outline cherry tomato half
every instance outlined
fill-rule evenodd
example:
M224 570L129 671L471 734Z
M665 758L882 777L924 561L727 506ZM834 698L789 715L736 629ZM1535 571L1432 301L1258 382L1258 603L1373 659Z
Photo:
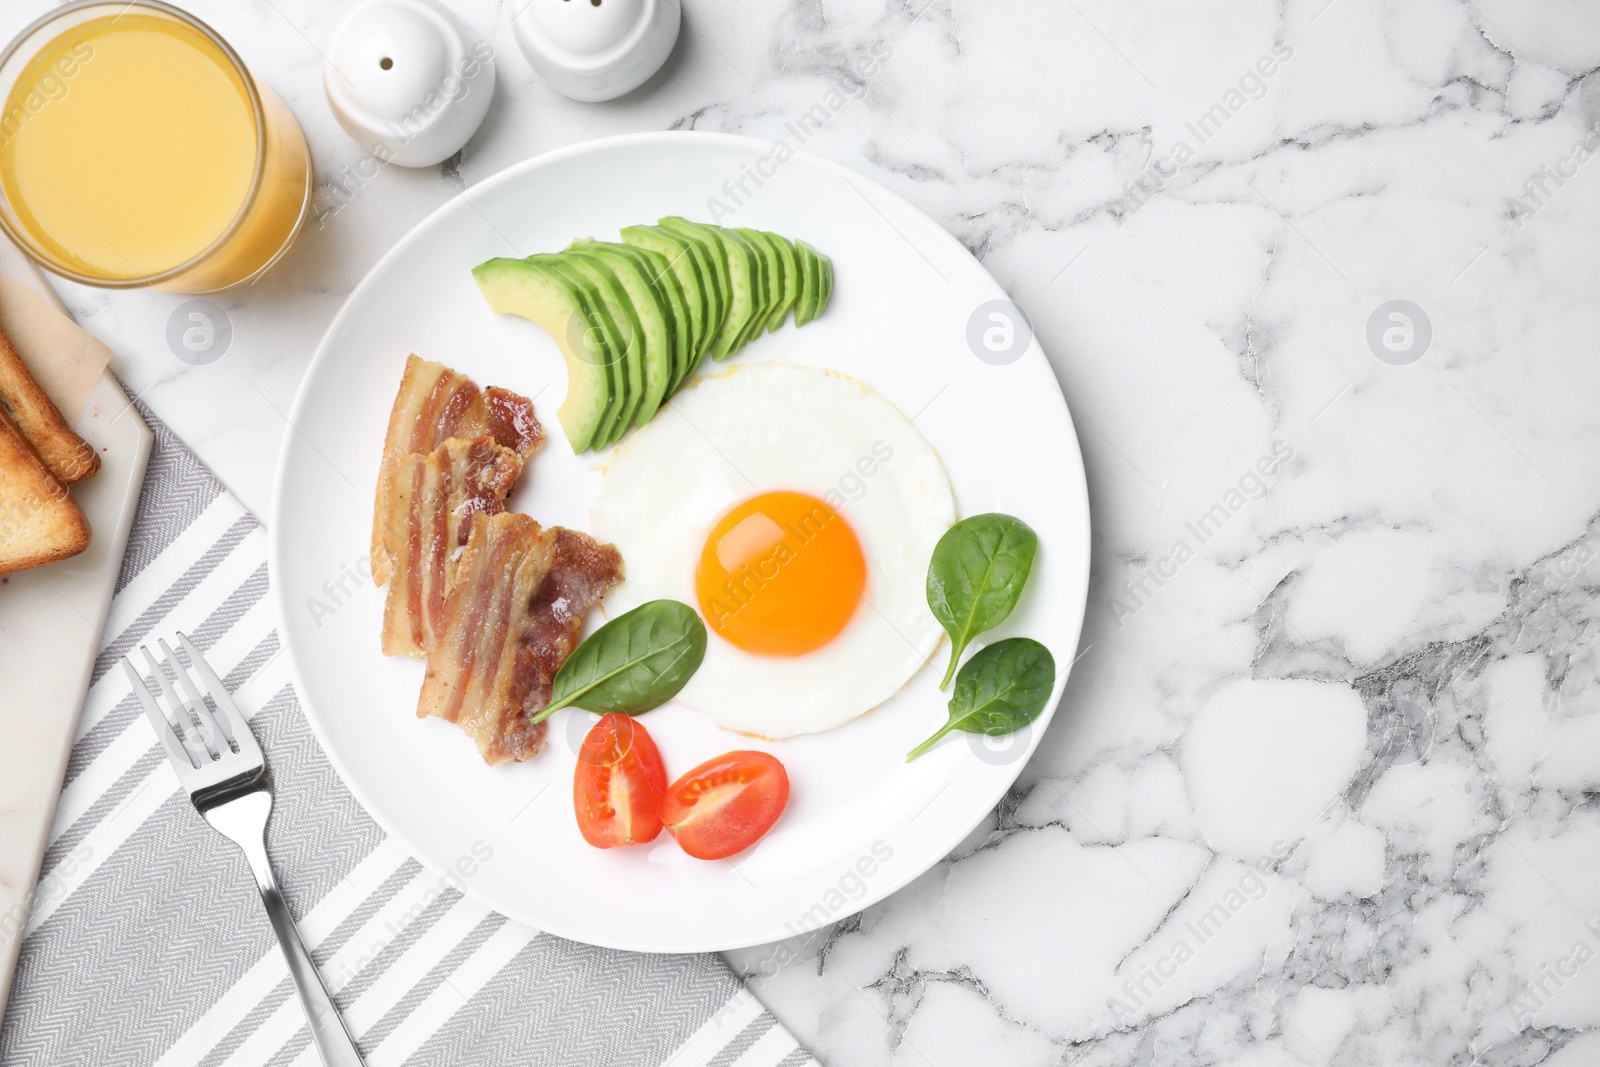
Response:
M769 830L782 813L789 795L789 781L783 765L774 757L762 751L733 751L704 762L679 778L668 789L660 809L660 817L687 854L700 859L725 859L751 846Z
M642 724L626 715L611 713L602 717L585 736L579 753L574 782L574 801L578 827L584 839L597 848L607 848L650 842L658 836L663 826L659 813L667 785L665 768L657 747Z

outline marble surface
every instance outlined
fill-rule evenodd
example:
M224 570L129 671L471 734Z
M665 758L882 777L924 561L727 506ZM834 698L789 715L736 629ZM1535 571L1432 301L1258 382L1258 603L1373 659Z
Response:
M116 349L115 369L257 513L265 514L284 417L317 337L360 275L423 214L510 162L591 136L688 127L775 137L839 83L851 91L805 148L870 174L930 213L973 250L1029 314L1074 407L1095 505L1094 579L1084 641L1063 708L1010 796L955 854L899 894L817 937L733 955L759 995L828 1064L1594 1064L1600 1054L1600 668L1595 649L1600 543L1600 166L1585 146L1600 128L1600 6L1590 0L1220 0L1182 5L1136 0L826 0L765 4L691 0L678 52L644 89L610 105L575 105L538 84L511 43L507 20L522 0L461 0L457 9L497 47L501 88L484 127L457 161L366 176L320 97L320 54L344 5L301 0L193 0L302 118L320 171L323 218L263 282L220 298L234 329L223 359L192 368L167 349L167 321L180 298L60 287L76 317ZM0 17L6 33L50 3L17 0ZM868 80L846 81L875 46L891 54ZM1410 301L1409 321L1387 318L1394 300Z

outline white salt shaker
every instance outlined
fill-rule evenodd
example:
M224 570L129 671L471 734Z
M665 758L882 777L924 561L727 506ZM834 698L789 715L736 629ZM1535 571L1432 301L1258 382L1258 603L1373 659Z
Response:
M681 21L680 0L528 0L512 24L519 47L542 79L561 94L582 101L610 100L638 87L662 66L677 40Z
M367 0L351 11L335 32L325 63L324 86L331 110L345 133L380 160L414 168L436 164L455 154L482 124L497 80L492 47L469 30L454 14L431 0Z

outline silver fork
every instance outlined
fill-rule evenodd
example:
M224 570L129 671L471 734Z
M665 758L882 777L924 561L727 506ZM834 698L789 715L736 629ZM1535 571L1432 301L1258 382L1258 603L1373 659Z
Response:
M177 634L178 641L211 698L208 704L165 639L158 642L166 660L159 664L146 645L139 648L172 714L165 714L128 655L122 663L150 721L164 745L172 765L195 806L209 824L240 847L255 877L269 918L277 936L309 1022L312 1039L325 1067L364 1067L363 1060L301 940L269 864L263 838L273 801L263 756L243 715L217 676L184 633Z

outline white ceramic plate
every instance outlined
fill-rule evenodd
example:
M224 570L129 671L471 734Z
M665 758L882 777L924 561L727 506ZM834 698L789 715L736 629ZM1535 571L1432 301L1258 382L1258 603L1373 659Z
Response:
M718 221L801 237L833 257L837 281L827 314L799 331L789 325L749 346L730 362L781 360L835 368L864 380L915 420L947 465L962 516L998 510L1022 517L1042 542L1024 601L995 637L1025 633L1050 647L1059 667L1053 710L1075 653L1087 590L1090 523L1078 444L1057 382L1037 343L1004 365L977 359L967 340L970 317L1003 291L963 247L923 214L868 179L803 153L778 164L766 143L727 135L664 133L599 140L529 160L480 183L418 225L359 284L326 333L299 393L278 471L270 542L274 586L302 703L326 752L355 795L389 832L487 906L542 930L588 943L642 951L718 950L770 942L844 917L888 895L936 863L982 819L1016 777L1052 712L1017 737L989 743L958 734L910 765L903 755L944 721L946 699L936 689L946 645L900 694L873 712L828 733L768 743L725 731L689 709L668 704L645 718L672 775L730 748L765 747L785 763L793 783L790 805L773 831L732 863L689 860L665 832L652 846L603 851L586 846L576 829L571 797L575 747L592 716L571 710L553 716L550 747L526 764L489 768L454 725L413 715L424 665L379 654L382 595L365 576L375 478L388 414L408 352L531 396L552 438L531 463L510 505L544 522L586 529L601 458L571 455L554 417L566 380L555 342L529 322L490 314L468 271L486 258L561 249L577 235L614 239L620 227L676 213L710 222L714 197L737 212Z

